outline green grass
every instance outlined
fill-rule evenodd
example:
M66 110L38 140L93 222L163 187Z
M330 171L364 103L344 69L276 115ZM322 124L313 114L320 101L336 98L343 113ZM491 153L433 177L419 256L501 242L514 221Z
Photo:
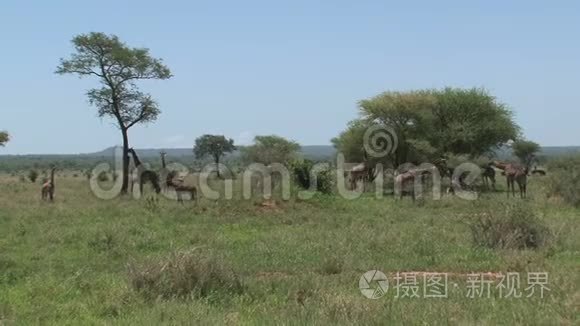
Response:
M350 202L333 196L318 196L311 200L279 202L276 208L261 207L253 201L201 201L198 206L188 203L181 205L161 198L156 205L129 199L103 201L92 196L85 177L58 179L56 201L51 204L40 201L39 184L23 183L15 177L0 176L0 324L219 324L462 324L575 324L579 322L578 310L580 299L580 210L546 200L541 179L531 178L529 198L523 204L531 207L555 236L548 246L534 250L485 249L474 246L469 225L472 214L498 209L506 201L504 193L484 194L480 200L471 202L449 197L416 205L406 198L400 203L391 197L375 200L371 194ZM214 257L236 273L243 285L240 294L217 290L203 296L151 299L131 288L128 265L163 259L194 248ZM359 276L372 268L391 274L400 271L433 271L453 273L449 280L449 297L441 299L413 298L396 298L393 287L382 299L370 300L362 296L358 288ZM515 272L542 271L550 273L549 291L544 298L499 298L496 290L491 298L467 299L464 273L489 272Z

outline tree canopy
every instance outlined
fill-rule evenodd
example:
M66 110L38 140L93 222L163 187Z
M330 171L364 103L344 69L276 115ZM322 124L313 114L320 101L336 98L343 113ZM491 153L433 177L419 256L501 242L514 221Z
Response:
M365 129L375 126L387 128L393 131L397 143L392 152L382 158L396 166L408 162L419 162L433 159L450 154L476 157L484 154L519 136L519 128L513 120L511 111L484 90L476 88L468 89L445 88L441 90L426 90L403 92L387 92L359 102L360 118L350 123L347 129L333 140L335 147L351 161L367 161L372 159L364 154Z
M0 146L5 146L5 145L10 139L9 135L8 133L4 131L0 131Z
M269 135L265 136L256 136L254 139L254 144L246 147L242 148L243 159L247 162L260 163L267 165L274 163L287 164L295 158L297 153L300 149L300 145L293 141L288 140L282 137L274 135Z
M133 48L120 41L117 36L94 32L87 34L82 34L74 37L72 42L76 51L67 59L62 59L56 71L57 74L73 74L82 77L92 76L99 80L101 87L92 89L87 92L89 103L97 108L98 117L108 116L114 119L123 136L123 181L122 192L126 192L128 183L128 130L136 124L155 121L160 113L159 107L149 94L139 91L136 82L140 80L161 79L167 79L172 76L168 67L164 65L161 59L153 58L147 48Z
M517 140L512 145L512 150L514 155L520 159L521 163L525 165L528 169L534 159L536 154L541 150L540 145L532 141L526 140Z
M219 166L220 159L224 154L232 152L236 149L233 139L228 139L222 135L211 135L207 134L199 137L195 140L195 145L193 150L194 154L198 159L202 158L206 156L211 156L216 164L217 172L218 176L220 176Z

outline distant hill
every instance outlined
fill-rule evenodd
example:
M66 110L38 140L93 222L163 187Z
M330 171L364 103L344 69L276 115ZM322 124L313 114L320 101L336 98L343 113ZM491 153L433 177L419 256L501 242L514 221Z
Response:
M580 146L543 146L541 154L542 154L546 156L559 156L564 155L579 154L580 152Z
M301 152L305 158L316 160L326 159L332 157L336 152L333 146L327 145L310 145L306 146L301 146ZM154 157L159 157L161 151L165 151L168 157L193 157L193 153L191 148L169 148L165 149L136 149L138 155L143 158ZM79 156L100 157L111 157L115 151L115 147L110 147L99 152L84 154L79 154ZM230 158L234 158L240 155L240 151L235 151L227 156Z
M83 158L112 157L116 147L110 147L98 152L79 154L62 154L40 155L36 154L20 155L0 155L0 160L7 158L14 158L18 157L39 159L46 158L50 159L69 158ZM193 157L192 148L150 148L146 149L136 149L139 156L144 158L159 157L160 151L165 151L169 157L175 157L180 158ZM303 157L316 160L325 159L332 157L336 154L335 148L331 145L308 145L300 147ZM543 146L540 155L548 157L575 154L580 154L580 146ZM508 147L498 149L497 154L500 159L509 158L511 155L511 149ZM235 151L227 156L234 158L240 155L239 151Z
M25 171L31 169L45 169L54 164L63 168L70 169L82 170L93 167L98 163L107 162L112 162L115 147L111 147L95 153L59 155L61 154L45 155L0 155L0 172L21 171ZM173 162L179 162L183 164L193 164L194 160L193 152L191 148L177 148L155 149L136 149L137 153L143 160L153 164L159 164L159 154L163 149L168 155L168 159ZM302 157L316 161L332 159L337 152L332 145L310 145L312 146L301 146ZM547 146L542 148L542 152L538 155L541 160L549 159L551 157L575 154L580 154L580 146ZM509 160L513 159L510 147L500 148L496 153L497 157L501 160ZM239 156L241 152L237 151L224 157L224 161L236 160Z

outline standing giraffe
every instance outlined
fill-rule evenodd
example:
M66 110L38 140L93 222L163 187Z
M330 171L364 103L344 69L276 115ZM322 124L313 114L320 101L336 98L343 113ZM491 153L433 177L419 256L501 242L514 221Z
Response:
M492 167L492 163L491 163L482 168L483 169L482 176L482 180L485 188L489 189L490 183L492 188L495 192L495 173L496 175L494 168Z
M194 186L189 186L185 185L184 180L180 178L177 178L177 171L168 171L166 165L166 152L160 152L162 165L162 171L161 175L164 176L164 187L168 188L172 188L175 190L177 197L177 201L183 203L182 193L190 193L191 199L197 201L197 188Z
M435 166L425 168L412 168L402 173L395 175L395 193L401 200L404 194L410 194L414 202L416 199L416 188L417 184L415 184L416 180L421 186L423 186L427 176L430 172L432 174L439 169Z
M509 163L505 163L494 161L493 160L492 165L504 171L505 173L507 184L507 197L509 198L510 189L511 189L513 198L515 195L515 183L517 182L519 189L521 198L525 198L527 194L527 171L523 168L514 164Z
M146 169L141 162L133 148L129 148L129 152L132 156L137 174L137 180L139 184L139 188L141 195L143 192L143 183L150 182L154 188L156 193L160 193L161 189L159 183L159 176L154 171Z
M159 174L160 175L161 185L162 188L165 189L167 188L167 182L166 182L169 175L169 173L166 166L166 157L167 153L165 151L161 151L160 154L161 158L162 168Z
M364 181L365 183L365 178L368 174L368 171L364 162L353 167L349 172L349 178L351 190L355 190L359 181L363 181L363 192L365 187Z
M46 182L42 185L41 192L41 196L42 200L48 200L53 201L54 199L55 186L54 177L56 167L51 168L50 180Z

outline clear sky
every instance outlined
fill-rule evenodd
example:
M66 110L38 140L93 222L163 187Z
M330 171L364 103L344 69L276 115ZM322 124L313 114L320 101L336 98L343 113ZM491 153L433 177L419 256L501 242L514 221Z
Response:
M163 58L174 74L172 80L157 82L145 81L140 84L158 100L163 112L156 123L135 127L130 133L131 145L138 148L191 147L196 137L206 133L224 134L242 144L250 142L254 135L276 134L293 139L304 145L326 144L344 128L347 122L357 116L357 101L385 91L445 87L484 87L512 108L527 137L544 145L580 145L580 1L336 1L295 0L289 1L110 1L49 1L3 0L0 4L0 36L2 52L0 63L0 128L10 132L13 139L0 154L94 152L121 142L120 134L110 120L97 118L95 109L88 105L84 92L97 84L95 80L54 75L60 57L68 57L72 51L70 40L76 34L94 31L116 34L129 45L148 47L153 55Z

